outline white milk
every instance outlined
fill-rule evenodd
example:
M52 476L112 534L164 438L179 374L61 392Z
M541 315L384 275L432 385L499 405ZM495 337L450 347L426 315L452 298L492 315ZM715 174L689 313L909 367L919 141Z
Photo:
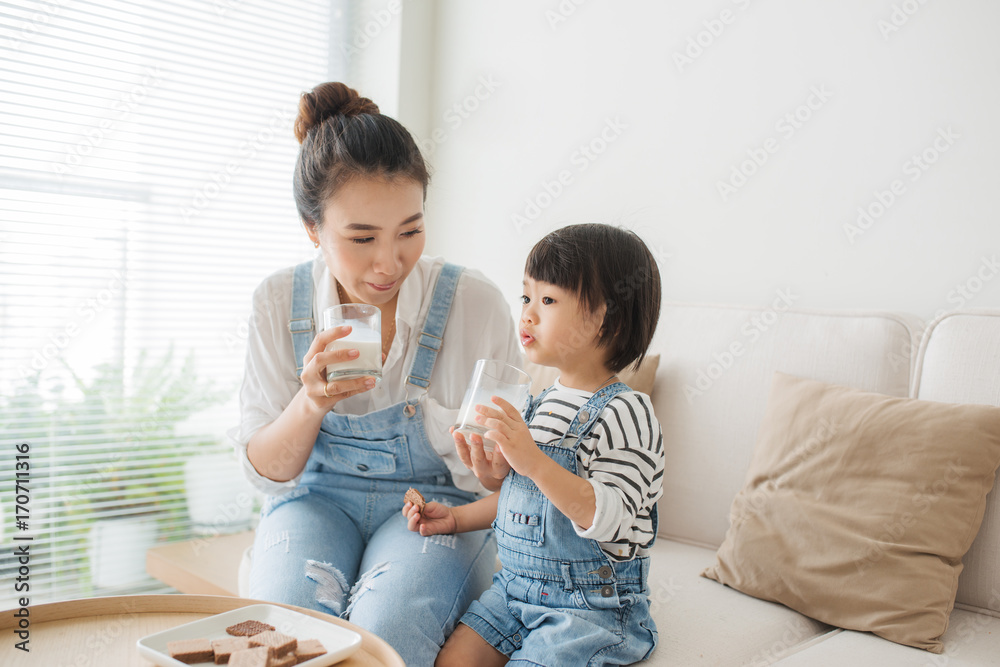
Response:
M467 394L459 413L459 421L455 431L464 435L467 443L470 443L470 434L476 434L482 437L489 429L476 422L475 417L480 414L475 410L475 406L480 405L499 410L499 406L492 402L492 396L496 395L508 401L519 410L523 409L527 396L528 388L516 385L507 385L502 387L484 388L477 388L471 398ZM496 444L493 440L483 437L483 449L487 452L493 452Z
M338 379L347 379L368 376L373 376L378 382L382 376L382 349L380 332L376 332L369 328L358 325L352 325L353 329L348 336L332 342L326 347L326 351L332 351L344 349L358 349L359 357L342 362L327 365L327 379L330 381Z

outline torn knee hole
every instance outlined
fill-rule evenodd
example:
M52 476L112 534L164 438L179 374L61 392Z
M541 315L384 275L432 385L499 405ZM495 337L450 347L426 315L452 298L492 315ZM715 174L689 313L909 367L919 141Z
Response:
M350 601L344 617L349 617L351 612L357 602L364 594L373 589L372 581L389 570L390 566L390 562L383 562L376 565L360 576L358 580L352 588L350 592Z
M344 600L348 587L346 579L340 570L330 564L311 560L306 560L305 576L316 583L316 601L331 610L338 615L343 611Z

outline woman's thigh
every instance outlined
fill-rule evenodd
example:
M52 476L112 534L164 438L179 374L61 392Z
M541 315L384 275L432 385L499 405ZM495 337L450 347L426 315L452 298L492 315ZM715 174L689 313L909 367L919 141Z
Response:
M375 633L393 645L408 665L431 665L442 644L470 603L489 587L496 564L496 544L491 530L460 534L423 537L406 529L406 519L399 512L377 529L369 542L362 559L359 576L346 615L351 621Z
M299 486L286 496L276 497L266 505L255 534L249 592L252 598L295 605L337 615L343 612L352 585L356 578L364 545L359 531L351 517L333 499Z

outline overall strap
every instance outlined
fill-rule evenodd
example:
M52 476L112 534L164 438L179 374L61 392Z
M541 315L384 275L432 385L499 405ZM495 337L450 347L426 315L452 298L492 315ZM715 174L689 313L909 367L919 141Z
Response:
M525 422L529 424L537 412L538 408L544 399L553 389L555 385L552 385L541 391L537 397L532 398L529 396L528 404L526 407L522 416Z
M579 442L593 429L606 405L618 394L632 390L626 385L620 381L612 384L598 391L581 408L574 417L563 437L572 435L577 437Z
M425 389L429 386L432 372L443 341L443 336L450 312L454 296L460 275L464 268L447 262L442 268L435 285L430 306L425 319L422 330L417 340L418 345L406 382Z
M294 270L290 319L288 323L288 328L292 336L297 375L302 373L304 365L304 357L310 346L314 337L315 326L312 309L313 305L313 290L312 271L314 259L297 265Z

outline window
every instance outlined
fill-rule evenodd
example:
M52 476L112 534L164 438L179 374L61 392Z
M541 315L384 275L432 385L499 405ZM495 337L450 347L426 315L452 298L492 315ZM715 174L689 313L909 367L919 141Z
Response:
M0 487L0 576L13 582L13 536L31 537L30 592L32 603L92 595L163 590L144 573L144 552L152 543L190 538L194 509L185 497L185 464L197 454L229 452L224 433L238 421L236 395L242 373L247 318L253 288L271 271L313 257L291 199L291 177L297 145L291 132L300 92L331 78L331 64L338 60L331 47L345 30L336 3L302 0L290 4L232 0L39 2L12 1L0 5L0 56L3 84L0 106L0 465L3 480L14 480L15 445L28 443L30 471L20 500L12 482ZM3 589L0 603L10 607L16 592ZM14 519L27 509L24 531Z

